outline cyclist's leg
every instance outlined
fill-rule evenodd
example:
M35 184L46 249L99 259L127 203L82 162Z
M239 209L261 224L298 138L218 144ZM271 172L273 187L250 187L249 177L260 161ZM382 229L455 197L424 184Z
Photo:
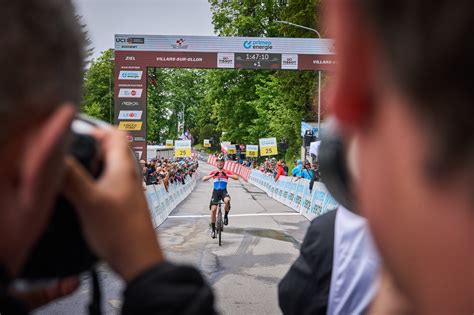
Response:
M211 205L211 209L210 207L211 213L211 223L214 227L215 226L217 214L217 205Z
M230 210L231 205L230 204L231 198L226 189L223 194L223 198L224 204L225 213L228 213Z
M224 215L224 225L228 225L229 221L228 216L229 210L230 212L230 195L229 195L226 190L223 196L225 214Z

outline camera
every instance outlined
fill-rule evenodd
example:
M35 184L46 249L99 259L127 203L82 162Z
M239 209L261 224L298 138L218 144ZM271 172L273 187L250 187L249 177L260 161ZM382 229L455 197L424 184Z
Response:
M66 277L79 274L92 268L98 260L96 256L89 247L83 236L80 221L72 204L63 196L59 196L55 202L53 212L49 223L42 235L35 245L20 275L20 279L31 280L43 280ZM105 123L82 116L77 116L72 125L72 142L68 153L76 158L94 178L98 178L102 171L102 162L99 147L94 137L89 134L92 129L99 127Z

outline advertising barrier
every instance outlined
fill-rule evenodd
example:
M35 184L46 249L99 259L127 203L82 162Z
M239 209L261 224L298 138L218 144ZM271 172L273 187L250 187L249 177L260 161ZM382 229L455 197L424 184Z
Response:
M303 179L298 179L291 177L281 176L276 183L273 177L253 169L250 175L248 181L264 191L272 198L284 204L298 212L310 220L337 208L338 204L328 192L324 184L317 182L314 183L312 192L309 189L309 180Z
M148 202L149 210L152 216L153 224L155 228L162 224L179 203L185 199L193 190L196 185L198 178L197 173L190 177L186 178L185 185L177 182L173 184L170 183L167 192L164 185L150 185L146 187L146 194Z
M285 176L280 176L276 183L274 177L265 174L257 170L255 170L232 161L225 161L224 169L232 172L238 174L241 178L266 192L268 196L282 203L303 215L310 220L337 208L338 205L334 198L330 195L323 183L319 182L314 183L312 191L309 190L309 186L310 180ZM215 166L216 162L216 157L211 154L208 158L208 163Z

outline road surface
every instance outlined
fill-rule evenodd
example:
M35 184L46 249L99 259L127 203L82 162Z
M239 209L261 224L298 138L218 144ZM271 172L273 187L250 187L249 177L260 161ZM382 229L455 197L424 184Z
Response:
M199 268L213 287L216 295L217 307L222 314L281 314L278 306L277 295L277 284L297 256L299 247L310 222L292 210L270 198L262 191L254 186L243 181L230 181L228 190L232 198L232 206L229 226L225 227L223 235L223 246L219 247L216 240L210 238L208 206L213 184L200 181L191 195L187 198L172 212L170 216L157 230L161 244L168 259L175 262L191 264ZM91 294L89 279L85 277L83 283L76 294L39 310L36 314L83 314ZM103 309L105 314L118 314L121 306L120 293L124 284L103 265L100 270L104 294ZM201 177L214 169L203 162L200 167Z

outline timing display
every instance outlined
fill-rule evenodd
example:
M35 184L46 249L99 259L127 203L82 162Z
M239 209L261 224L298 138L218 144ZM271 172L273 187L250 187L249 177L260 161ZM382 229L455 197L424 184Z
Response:
M240 69L281 69L281 61L282 57L281 54L259 53L235 53L235 68Z

